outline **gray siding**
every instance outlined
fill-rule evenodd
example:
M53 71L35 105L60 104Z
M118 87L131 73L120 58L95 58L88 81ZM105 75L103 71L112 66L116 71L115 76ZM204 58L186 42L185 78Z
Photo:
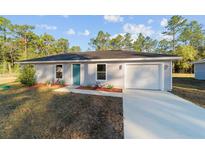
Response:
M125 74L124 76L125 68L125 63L121 63L111 62L107 64L107 79L106 81L102 81L100 82L107 85L110 84L116 87L124 88L124 80ZM55 64L36 64L36 70L37 82L40 83L44 83L47 81L56 81L55 76ZM95 63L82 63L81 66L81 77L80 79L81 85L92 85L96 84L96 68L97 64ZM164 89L167 90L171 90L172 88L172 75L171 73L172 65L171 61L163 61L165 67L164 70ZM67 84L72 84L72 64L68 63L69 64L63 64L63 81L64 79ZM139 62L142 63L144 62Z
M47 81L56 82L57 79L55 77L55 69L56 65L54 64L37 64L35 65L36 71L36 77L37 83L46 83ZM62 64L63 66L63 80L64 80L66 84L70 84L71 83L70 76L71 78L71 73L70 68L71 70L71 65L69 64Z
M168 91L172 90L172 62L170 61L168 62L164 62L164 68L165 66L164 71L164 88L167 92Z
M105 81L99 81L103 84L107 84L105 85L111 84L116 87L123 87L123 79L124 81L123 75L123 64L121 63L107 63L107 80ZM83 85L92 85L96 84L97 80L96 79L96 70L97 64L95 63L90 63L88 64L84 64L84 78ZM120 69L119 69L121 65L122 68Z
M197 63L199 64L194 64L194 68L195 78L199 80L205 80L205 63Z
M64 66L63 73L64 71L63 75L64 73L64 80L66 84L71 84L71 64L63 64Z
M36 71L36 79L38 83L44 83L48 81L52 81L53 83L54 79L54 65L48 64L37 64L35 65Z
M96 83L96 79L95 78L96 74L95 70L96 70L95 66L96 64L95 63L91 63L89 64L85 63L84 66L84 70L81 69L82 73L83 71L84 76L84 80L80 82L84 84L82 85L92 85Z

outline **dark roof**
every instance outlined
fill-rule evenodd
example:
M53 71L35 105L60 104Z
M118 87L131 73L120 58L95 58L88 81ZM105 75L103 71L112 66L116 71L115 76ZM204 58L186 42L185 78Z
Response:
M67 61L78 60L83 60L100 59L116 59L133 58L146 58L165 57L176 57L178 56L167 54L147 53L143 53L141 52L139 53L135 51L114 50L109 50L107 51L94 51L80 52L66 53L54 55L38 58L30 59L22 61L21 62L39 61L64 61L69 60Z

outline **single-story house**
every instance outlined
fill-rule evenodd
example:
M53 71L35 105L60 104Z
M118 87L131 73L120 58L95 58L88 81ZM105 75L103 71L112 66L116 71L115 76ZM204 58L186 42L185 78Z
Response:
M205 59L204 59L191 63L194 64L194 69L195 79L201 80L205 80Z
M67 53L32 59L22 61L18 62L22 65L23 64L34 64L36 71L36 78L38 83L44 83L49 81L54 82L58 80L64 80L65 83L71 85L80 85L84 86L91 85L95 85L96 83L106 85L111 85L118 88L127 89L140 89L163 90L168 91L172 89L172 61L180 59L180 57L172 55L165 54L147 53L138 53L133 51L115 50L110 50L108 51L93 51L85 52Z

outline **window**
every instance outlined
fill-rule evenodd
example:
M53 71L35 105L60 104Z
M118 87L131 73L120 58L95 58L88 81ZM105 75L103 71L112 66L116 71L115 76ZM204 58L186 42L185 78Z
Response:
M106 80L106 64L97 64L97 80Z
M62 79L63 75L63 66L61 65L56 65L56 78L58 79Z

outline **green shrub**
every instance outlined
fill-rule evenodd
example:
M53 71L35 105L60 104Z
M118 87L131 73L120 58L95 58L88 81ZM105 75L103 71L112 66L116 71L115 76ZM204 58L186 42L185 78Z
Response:
M111 89L115 86L112 85L107 85L107 89Z
M27 86L31 86L35 84L36 80L35 75L35 70L33 66L34 65L25 65L25 67L24 65L20 71L19 77L19 81L23 84Z
M47 86L51 86L52 85L52 81L48 80L47 82L46 80L46 84Z
M64 80L60 80L59 83L61 85L65 85L65 81Z

